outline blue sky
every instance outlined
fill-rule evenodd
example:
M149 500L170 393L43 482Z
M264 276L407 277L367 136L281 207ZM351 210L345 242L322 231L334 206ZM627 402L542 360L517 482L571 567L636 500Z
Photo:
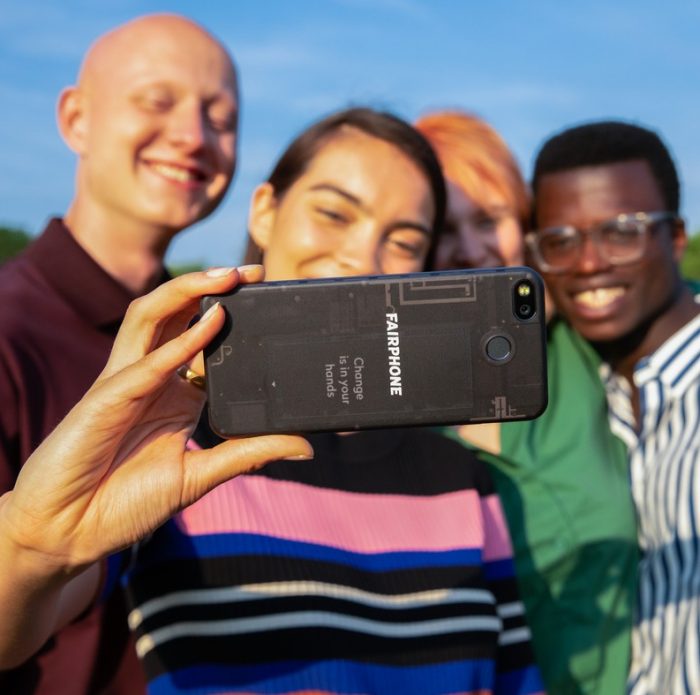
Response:
M700 230L700 49L700 1L680 0L663 3L640 0L565 2L558 0L276 0L230 0L226 2L138 2L134 0L80 1L0 0L0 150L3 160L0 182L0 222L39 232L50 215L63 213L71 197L75 161L57 134L54 116L55 100L62 87L74 81L83 52L96 36L123 21L148 12L175 11L199 20L231 49L239 68L242 88L242 114L238 171L233 186L221 208L211 218L179 236L169 253L168 261L218 264L238 261L243 246L248 198L255 185L265 178L278 154L297 132L324 113L359 102L388 109L410 120L430 110L459 106L483 116L503 134L529 178L534 153L545 138L560 128L585 120L613 117L634 121L657 129L668 143L680 169L683 185L683 211L691 230Z

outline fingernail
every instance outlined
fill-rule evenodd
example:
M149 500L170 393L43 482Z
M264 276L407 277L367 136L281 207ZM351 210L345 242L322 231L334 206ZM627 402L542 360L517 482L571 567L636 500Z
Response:
M249 264L247 265L243 265L238 268L239 273L243 276L245 276L249 273L259 273L262 266L259 264Z
M287 457L281 460L290 461L294 461L309 460L313 459L313 456L305 454L298 454L300 455L296 455Z
M236 269L233 267L217 267L215 268L211 268L206 271L206 275L213 278L222 277L231 273Z
M220 301L219 303L218 301L210 307L202 316L200 319L200 323L201 322L208 320L215 312L220 305Z

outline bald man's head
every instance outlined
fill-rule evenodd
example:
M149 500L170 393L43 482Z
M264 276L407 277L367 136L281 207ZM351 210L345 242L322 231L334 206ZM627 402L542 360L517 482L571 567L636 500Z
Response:
M232 83L232 89L236 89L235 67L224 45L200 25L185 17L173 14L153 14L134 19L112 30L98 38L89 48L82 62L77 83L82 86L90 84L93 80L109 76L128 55L137 54L145 46L159 37L169 40L176 40L182 52L187 52L190 42L199 42L218 47L221 60L229 66Z
M236 74L232 59L223 45L207 31L190 20L177 15L161 14L137 18L100 37L89 49L82 64L77 85L64 91L59 102L59 125L64 139L79 157L75 198L66 218L70 228L86 226L113 227L121 233L130 229L152 229L156 233L172 234L208 215L220 202L232 178L235 163L238 98Z

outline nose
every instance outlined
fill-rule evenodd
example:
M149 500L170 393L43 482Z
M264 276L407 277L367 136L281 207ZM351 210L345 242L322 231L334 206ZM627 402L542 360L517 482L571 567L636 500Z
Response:
M469 224L462 224L459 228L455 241L454 258L455 266L459 268L473 268L486 267L489 255L488 245L480 232L475 229Z
M208 130L205 115L199 103L183 103L170 114L171 119L168 125L168 135L171 143L179 147L192 151L199 149L205 145L208 135Z
M382 273L381 260L382 251L381 242L381 234L369 225L363 229L359 229L352 233L348 233L342 245L337 251L336 256L341 276L369 275Z
M605 269L610 265L606 258L602 255L598 239L595 234L589 233L582 234L582 240L578 260L576 264L576 270L582 274L593 274Z

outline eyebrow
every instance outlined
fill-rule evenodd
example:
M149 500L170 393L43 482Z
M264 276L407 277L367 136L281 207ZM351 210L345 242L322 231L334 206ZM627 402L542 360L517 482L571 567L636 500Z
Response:
M342 197L357 207L364 211L368 212L368 208L359 197L331 183L320 183L310 187L309 191L330 191ZM431 237L433 234L431 229L419 223L409 220L398 220L390 225L389 231L396 229L408 228L413 229Z
M313 186L308 190L313 191L330 191L344 198L356 206L365 210L367 209L360 198L341 188L331 183L320 183Z

